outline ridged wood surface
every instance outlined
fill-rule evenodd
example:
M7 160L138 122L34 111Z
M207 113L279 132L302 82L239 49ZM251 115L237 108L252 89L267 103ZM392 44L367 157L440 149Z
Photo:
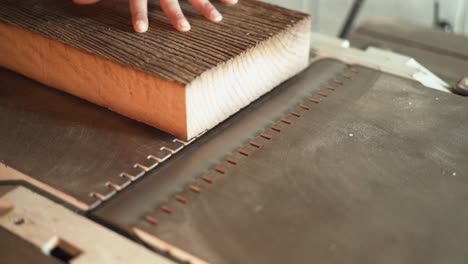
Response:
M104 1L94 6L75 6L72 1L56 0L2 0L0 4L0 22L22 27L50 38L129 67L159 76L164 79L184 85L189 83L204 72L237 56L261 42L307 18L306 14L292 11L268 4L252 0L241 0L238 5L230 7L215 3L225 19L219 24L208 21L185 1L181 1L184 12L192 25L192 30L187 33L180 33L173 29L160 7L157 1L150 1L149 14L151 26L146 34L136 34L132 30L128 0L120 0Z

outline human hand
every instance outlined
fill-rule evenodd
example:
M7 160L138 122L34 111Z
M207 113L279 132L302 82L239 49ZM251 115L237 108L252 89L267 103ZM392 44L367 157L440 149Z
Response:
M160 0L161 7L166 14L173 26L178 30L182 32L190 31L191 27L188 21L185 17L182 11L178 0ZM148 0L129 0L133 26L135 31L141 33L148 31L148 19L147 12ZM216 8L211 4L209 0L188 0L191 4L209 20L215 22L219 22L222 20L222 16ZM95 4L101 0L73 0L74 3L79 4ZM239 0L220 0L227 5L235 5Z

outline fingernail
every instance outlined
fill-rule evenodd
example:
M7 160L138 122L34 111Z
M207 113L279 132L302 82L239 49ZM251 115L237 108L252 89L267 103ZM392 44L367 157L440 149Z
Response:
M140 20L135 23L135 29L137 32L142 33L146 32L148 28L148 25L143 21Z
M215 22L220 22L222 19L223 18L221 14L215 9L213 9L210 14L211 21L212 19Z
M178 23L179 24L179 28L180 30L186 32L184 31L188 31L192 28L191 27L189 23L186 19L180 19Z
M230 0L229 3L231 5L237 4L238 0Z

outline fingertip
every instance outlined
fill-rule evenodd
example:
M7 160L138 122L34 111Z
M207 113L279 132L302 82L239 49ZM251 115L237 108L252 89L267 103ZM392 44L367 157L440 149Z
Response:
M214 22L218 22L222 21L223 18L221 14L215 9L214 9L210 12L209 19Z
M224 3L228 5L234 5L238 3L238 0L223 0Z
M139 33L143 33L147 31L148 29L148 23L146 21L142 20L137 20L134 24L134 30Z
M132 18L134 30L135 32L142 33L146 32L148 29L147 5L147 0L130 0L129 2L130 6L130 10Z
M189 22L184 18L180 19L179 18L177 25L177 29L182 32L186 32L191 30L191 26Z

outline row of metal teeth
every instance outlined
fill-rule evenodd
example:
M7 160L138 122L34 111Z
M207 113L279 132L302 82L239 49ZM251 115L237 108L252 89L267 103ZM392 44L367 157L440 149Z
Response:
M145 161L140 163L137 163L133 165L134 172L123 172L119 174L118 184L116 180L105 182L106 192L94 191L89 194L92 197L98 200L91 206L94 208L103 202L108 200L121 191L127 187L132 183L138 180L142 177L147 173L154 169L159 165L167 160L172 156L193 142L197 138L203 134L201 134L194 138L189 141L185 141L178 139L173 139L172 142L181 144L177 147L162 146L159 151L163 151L167 154L159 158L157 155L148 155Z

